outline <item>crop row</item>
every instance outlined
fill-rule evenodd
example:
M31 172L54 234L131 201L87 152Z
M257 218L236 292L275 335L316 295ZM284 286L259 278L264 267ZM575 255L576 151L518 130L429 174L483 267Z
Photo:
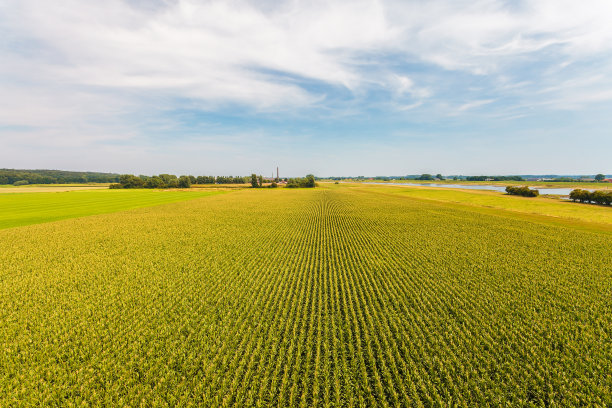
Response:
M0 405L63 404L170 406L518 406L582 405L605 406L611 403L612 341L612 274L609 235L462 211L438 204L346 188L287 191L250 190L150 208L0 231L0 367Z

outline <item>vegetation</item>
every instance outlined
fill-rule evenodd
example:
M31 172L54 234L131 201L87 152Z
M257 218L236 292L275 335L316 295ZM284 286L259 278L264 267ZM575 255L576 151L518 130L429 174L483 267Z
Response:
M30 184L55 184L78 183L85 183L89 182L98 183L114 183L118 182L119 174L109 173L85 172L78 172L55 170L27 170L5 169L0 169L0 185L14 184L17 185ZM21 184L15 184L17 182Z
M258 177L254 172L251 176L251 187L254 188L260 188L264 187L264 181L263 176L259 175ZM277 188L278 186L277 181L273 181L266 187L271 188Z
M609 406L612 401L612 344L610 296L612 289L611 235L497 216L384 192L404 189L333 186L326 188L289 191L245 189L204 199L0 231L0 406L377 406ZM100 195L168 194L172 192L100 191ZM544 201L497 195L506 201Z
M177 183L179 188L190 188L191 184L191 180L189 176L180 176L178 179L178 183Z
M517 195L525 197L536 197L539 195L539 191L535 189L530 189L529 187L525 186L507 186L505 190L508 194L513 195Z
M152 206L214 195L222 193L218 191L161 191L139 190L133 191L100 189L102 190L89 190L54 193L41 192L33 193L7 194L0 194L0 229L41 223L91 215L108 213L136 208Z
M119 183L110 185L111 189L155 188L188 188L193 184L242 184L246 183L245 177L221 176L216 177L210 176L202 176L196 177L191 175L179 176L168 174L162 174L150 177L142 175L138 176L129 174L119 175Z
M244 177L234 176L217 176L215 180L216 184L246 184L248 180Z
M579 189L574 189L569 196L574 202L579 201L582 203L592 203L602 205L612 205L612 191L605 191L597 190L592 192L587 190Z
M286 186L288 188L313 188L316 186L315 177L311 174L310 174L303 178L290 178Z
M252 174L251 175L251 187L254 188L258 188L260 187L259 180L256 174L254 173Z
M520 176L469 176L465 178L468 181L523 181L524 179Z
M215 184L215 177L213 176L198 176L195 183L191 183L194 184L201 184L199 185L208 184Z
M398 196L407 199L426 200L431 203L435 202L448 207L454 206L461 209L467 208L471 211L475 211L490 215L522 218L527 217L534 222L537 218L549 223L557 223L564 225L584 227L590 229L612 231L612 212L608 208L597 206L578 206L567 200L552 198L542 198L526 200L521 198L494 191L478 190L456 190L441 188L435 188L404 186L399 187L372 185L361 185L351 188L375 193ZM346 184L338 187L344 188Z

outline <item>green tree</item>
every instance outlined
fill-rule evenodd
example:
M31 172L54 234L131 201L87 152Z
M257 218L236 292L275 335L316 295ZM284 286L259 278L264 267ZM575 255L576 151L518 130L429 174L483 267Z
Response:
M189 176L180 176L180 178L178 180L178 187L181 188L190 188L191 184L191 180Z
M600 173L595 176L595 180L598 182L600 182L604 180L605 179L605 175Z
M164 174L160 174L159 177L163 180L166 185L171 186L176 184L177 179L176 175Z
M129 174L123 174L125 175L120 175L119 179L119 183L121 184L123 188L142 188L144 184L144 182L139 177Z
M253 188L257 188L259 187L257 175L254 172L251 176L251 187Z
M302 185L305 187L311 188L315 187L315 179L314 175L310 174L308 174L303 181Z
M163 188L167 187L163 179L158 176L154 176L145 181L145 185L143 185L147 188Z

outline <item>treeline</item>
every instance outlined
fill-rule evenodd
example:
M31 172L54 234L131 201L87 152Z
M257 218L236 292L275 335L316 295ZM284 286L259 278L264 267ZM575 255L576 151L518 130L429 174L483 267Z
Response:
M316 185L315 179L314 175L310 174L303 178L289 178L286 187L289 188L314 188Z
M82 183L115 183L119 181L119 175L112 173L84 172L78 172L58 170L28 170L6 169L0 169L0 185L13 184L19 185L34 184L59 184Z
M251 176L251 187L254 188L263 188L264 186L264 181L265 181L262 175L257 176L254 172ZM278 184L277 183L278 179L274 179L267 187L268 188L277 188Z
M524 181L524 179L520 176L467 176L464 180L471 181Z
M246 177L228 176L200 176L196 177L192 175L183 175L179 177L169 174L162 174L155 176L145 176L143 175L137 176L129 174L119 175L117 184L111 184L110 189L135 188L188 188L192 185L199 184L242 184L246 183Z
M531 189L526 186L519 187L513 186L507 186L505 189L506 192L511 195L517 195L527 197L535 197L539 196L539 191L534 189Z
M579 189L575 189L570 193L569 198L575 202L578 201L582 203L591 203L603 205L612 205L612 191L605 191L597 190L592 192L587 190Z

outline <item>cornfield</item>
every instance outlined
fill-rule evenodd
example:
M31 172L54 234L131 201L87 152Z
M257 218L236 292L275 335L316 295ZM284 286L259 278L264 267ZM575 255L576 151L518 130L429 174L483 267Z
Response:
M337 188L306 190L246 190L134 210L0 230L0 406L60 405L65 406L379 406L407 407L462 406L612 406L612 235L462 210L430 202L359 189Z

